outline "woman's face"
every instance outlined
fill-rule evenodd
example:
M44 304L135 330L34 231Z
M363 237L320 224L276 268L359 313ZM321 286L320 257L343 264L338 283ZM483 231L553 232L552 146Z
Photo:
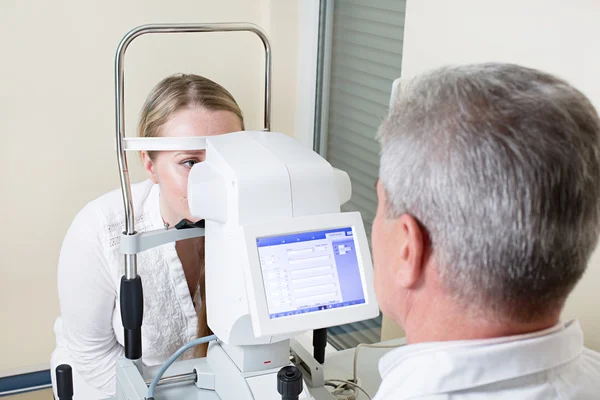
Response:
M161 214L165 222L172 226L184 219L194 222L198 220L190 215L187 199L187 192L188 176L192 166L205 160L205 149L195 151L164 151L156 152L152 161L144 151L142 157L148 177L155 183L160 184L160 202ZM242 130L242 125L238 116L231 111L210 111L203 108L189 108L180 111L172 116L169 121L161 127L160 136L169 137L211 136L234 132Z

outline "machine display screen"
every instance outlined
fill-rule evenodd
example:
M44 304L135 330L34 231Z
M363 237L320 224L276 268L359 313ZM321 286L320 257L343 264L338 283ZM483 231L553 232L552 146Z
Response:
M329 230L306 232L277 236L261 237L256 239L270 319L366 303L352 227Z

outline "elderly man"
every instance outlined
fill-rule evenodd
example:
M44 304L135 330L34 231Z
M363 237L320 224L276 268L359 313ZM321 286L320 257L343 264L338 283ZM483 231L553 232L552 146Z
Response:
M558 322L567 297L581 277L598 240L600 225L600 120L588 98L565 82L543 72L510 64L483 64L441 68L402 85L379 132L382 150L378 189L379 205L372 234L376 292L382 312L404 328L409 345L390 352L379 362L383 381L375 399L600 399L600 355L583 347L583 334L577 321Z

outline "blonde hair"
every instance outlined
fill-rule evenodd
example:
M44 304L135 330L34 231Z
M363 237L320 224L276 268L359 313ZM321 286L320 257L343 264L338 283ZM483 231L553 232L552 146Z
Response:
M143 106L138 127L138 136L143 137L156 137L160 135L160 128L175 114L183 109L197 107L212 111L229 111L235 114L240 120L242 130L244 130L244 123L242 111L232 95L221 85L207 78L192 74L177 74L165 78L155 86L147 98ZM149 157L153 159L154 152L148 152Z
M203 108L210 111L230 111L239 117L242 131L244 128L243 115L240 108L234 98L225 88L213 81L201 76L190 74L177 74L165 78L154 87L145 102L142 110L138 127L138 136L143 137L156 137L160 135L160 128L174 115L181 110L189 108ZM204 260L205 246L204 237L201 237L197 247L198 257L200 261L198 287L202 304L198 312L198 337L203 337L212 334L207 322L205 287L205 264ZM206 355L207 345L197 346L195 357L202 357ZM155 152L148 151L149 159L154 159Z

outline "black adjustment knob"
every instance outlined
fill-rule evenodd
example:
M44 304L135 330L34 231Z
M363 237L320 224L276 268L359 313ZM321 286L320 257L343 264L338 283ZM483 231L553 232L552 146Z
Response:
M277 377L277 388L282 397L282 400L298 400L299 396L303 389L302 374L298 368L294 366L286 366L279 371Z
M56 367L56 379L58 400L72 400L74 391L73 392L73 387L72 370L70 365L62 364Z

